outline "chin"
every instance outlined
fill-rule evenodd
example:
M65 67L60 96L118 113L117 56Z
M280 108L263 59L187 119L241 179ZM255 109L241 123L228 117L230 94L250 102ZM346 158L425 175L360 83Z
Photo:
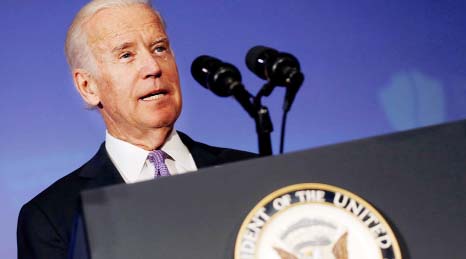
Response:
M145 124L149 126L151 128L172 128L175 122L177 117L173 116L172 117L158 118L155 119L155 118L149 121L148 122L147 120Z
M166 107L166 109L163 109L153 110L150 112L144 112L140 118L140 123L144 125L149 128L155 128L172 127L179 116L180 114L178 110L172 107L170 108Z

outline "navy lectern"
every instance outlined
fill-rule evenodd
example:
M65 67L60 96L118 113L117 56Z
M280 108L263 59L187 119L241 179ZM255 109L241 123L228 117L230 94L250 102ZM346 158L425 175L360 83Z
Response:
M464 251L466 222L466 120L339 144L278 156L265 157L206 169L191 173L135 184L113 186L82 192L82 216L75 239L74 258L110 259L129 258L187 258L210 259L232 258L236 237L241 224L251 209L266 195L284 186L299 183L323 183L341 187L362 197L380 211L390 224L400 244L403 258L423 259L466 258Z

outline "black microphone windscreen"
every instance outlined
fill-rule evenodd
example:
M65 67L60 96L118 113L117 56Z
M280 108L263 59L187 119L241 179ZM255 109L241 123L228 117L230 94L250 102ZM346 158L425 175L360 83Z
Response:
M242 87L241 80L241 75L238 69L234 66L228 63L226 63L216 58L206 55L202 55L194 60L191 66L191 73L195 80L204 87L210 90L216 94L220 96L225 97L232 95L234 91Z
M202 86L207 88L208 80L209 75L221 64L221 61L215 58L205 55L201 55L194 60L191 66L191 73L194 79Z
M261 78L267 81L267 61L269 61L277 56L278 53L279 52L271 48L259 45L254 47L249 50L246 56L246 64L249 69L255 74Z

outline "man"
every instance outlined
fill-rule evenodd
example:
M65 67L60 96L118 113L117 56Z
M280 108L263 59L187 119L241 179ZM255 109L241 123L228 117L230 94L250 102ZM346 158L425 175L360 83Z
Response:
M82 190L120 183L131 183L149 179L166 174L178 174L204 167L254 157L251 153L208 146L194 141L185 135L174 130L174 124L181 112L182 100L176 63L165 30L162 18L150 5L149 1L139 0L94 0L81 9L75 18L68 32L65 49L76 88L88 106L97 109L101 115L107 128L106 141L94 157L80 168L56 182L22 207L19 217L17 237L19 258L67 258L73 221L78 209L79 194ZM159 163L155 162L154 154L158 154Z

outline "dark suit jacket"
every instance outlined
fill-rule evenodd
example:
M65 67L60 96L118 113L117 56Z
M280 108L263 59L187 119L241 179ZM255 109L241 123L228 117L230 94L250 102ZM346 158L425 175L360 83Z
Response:
M103 143L96 155L89 161L81 167L70 174L60 179L23 206L19 215L17 232L18 258L23 259L37 258L42 259L52 259L67 258L69 245L73 227L73 222L79 207L79 193L84 190L108 185L125 183L111 161ZM181 139L191 153L198 168L206 167L256 157L256 155L247 152L210 146L194 141L183 133L179 133Z

